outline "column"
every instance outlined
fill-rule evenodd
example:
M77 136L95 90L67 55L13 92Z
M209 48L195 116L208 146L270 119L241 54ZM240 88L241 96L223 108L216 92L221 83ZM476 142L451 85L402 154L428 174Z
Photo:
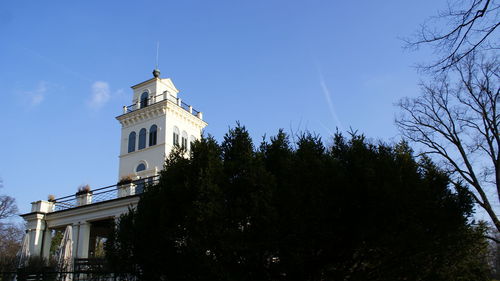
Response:
M86 222L82 222L77 225L74 226L74 230L76 230L77 240L75 240L76 246L76 253L75 257L80 258L88 258L89 247L90 233L90 223Z
M44 252L44 247L50 247L50 244L46 246L45 241L44 233L46 230L46 226L45 217L46 213L52 212L54 206L53 202L43 201L45 200L39 200L41 201L31 202L32 206L31 213L23 217L27 223L27 234L29 237L29 248L30 256L43 256Z
M27 226L27 235L29 235L29 250L30 256L41 256L41 250L44 224L43 220L44 218L44 214L35 214L34 216L28 219Z
M45 227L45 230L43 236L43 246L42 250L41 255L44 259L48 259L50 256L50 249L52 240L52 236L51 229L50 229L47 227Z

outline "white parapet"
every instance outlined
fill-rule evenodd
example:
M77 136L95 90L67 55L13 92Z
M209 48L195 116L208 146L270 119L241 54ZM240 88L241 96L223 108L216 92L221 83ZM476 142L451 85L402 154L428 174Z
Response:
M124 197L134 195L136 194L136 185L133 183L128 183L126 184L122 184L118 186L118 197Z
M54 208L54 203L52 202L47 201L43 200L40 200L38 201L30 203L32 204L31 212L35 212L46 213L53 212Z

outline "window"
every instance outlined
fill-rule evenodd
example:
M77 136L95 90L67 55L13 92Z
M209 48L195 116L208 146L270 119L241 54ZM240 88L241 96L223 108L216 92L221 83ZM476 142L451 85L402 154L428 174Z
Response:
M143 108L147 106L148 104L148 92L144 92L144 94L143 92L140 98L140 108Z
M136 139L136 135L135 131L133 131L129 134L128 145L128 153L135 151Z
M182 133L181 146L182 148L187 150L188 138L187 134L184 130Z
M142 128L139 133L139 136L138 149L144 149L146 146L146 129L144 128Z
M149 146L153 146L157 144L157 127L156 125L152 125L150 128L149 135Z
M173 145L175 146L179 146L179 129L175 126L174 125L173 134Z
M140 172L146 170L146 165L144 163L140 163L136 168L136 172Z
M189 148L191 151L194 142L196 141L196 138L192 135L190 137L190 141Z

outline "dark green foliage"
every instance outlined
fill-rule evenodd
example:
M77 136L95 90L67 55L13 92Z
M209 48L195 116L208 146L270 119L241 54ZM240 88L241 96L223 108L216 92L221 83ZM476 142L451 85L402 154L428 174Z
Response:
M409 146L405 142L394 146L369 144L362 136L352 135L349 140L339 134L334 137L332 147L325 148L319 136L305 134L299 137L293 149L288 137L282 131L255 149L246 129L239 125L227 133L220 146L211 136L193 144L189 160L183 157L183 151L174 151L167 161L159 184L148 187L136 209L121 218L117 231L108 244L108 257L117 267L138 269L143 280L486 280L487 268L484 261L487 245L482 237L484 229L471 227L468 219L472 211L472 201L466 190L458 186L458 193L451 192L449 179L427 157L416 163Z

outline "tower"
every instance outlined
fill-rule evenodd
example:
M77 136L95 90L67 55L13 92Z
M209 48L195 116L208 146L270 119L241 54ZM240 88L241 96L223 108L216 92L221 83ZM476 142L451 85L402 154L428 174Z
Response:
M179 92L170 78L160 78L160 71L156 68L153 72L153 78L132 86L133 92L132 105L123 107L123 114L115 118L121 123L121 142L119 160L119 179L127 177L138 177L143 178L155 175L162 169L166 158L174 146L181 146L189 151L192 142L201 137L202 130L209 124L202 120L202 112L197 111L178 97Z

